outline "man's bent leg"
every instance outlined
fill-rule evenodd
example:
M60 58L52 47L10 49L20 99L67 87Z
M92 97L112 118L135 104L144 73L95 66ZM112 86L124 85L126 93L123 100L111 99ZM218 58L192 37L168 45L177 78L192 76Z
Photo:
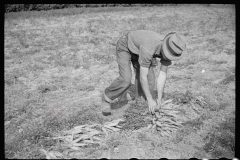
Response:
M114 80L111 84L110 86L105 89L105 96L108 98L105 100L109 100L109 102L110 102L115 99L121 95L130 87L131 83L132 74L131 67L130 58L130 54L127 52L119 52L121 53L117 53L117 59L119 70L119 77Z
M104 100L102 104L102 111L103 115L107 115L111 114L110 104L113 100L117 98L121 95L130 87L131 83L132 74L131 67L130 58L131 58L129 53L124 51L117 53L117 59L119 70L119 77L114 80L109 87L106 88L104 92Z
M114 80L109 87L106 88L103 95L102 105L104 111L104 107L107 111L107 114L111 113L110 103L116 98L118 97L126 91L129 87L131 83L131 76L132 78L130 62L131 57L127 46L127 35L125 35L119 39L116 45L116 55L117 61L119 68L119 77Z

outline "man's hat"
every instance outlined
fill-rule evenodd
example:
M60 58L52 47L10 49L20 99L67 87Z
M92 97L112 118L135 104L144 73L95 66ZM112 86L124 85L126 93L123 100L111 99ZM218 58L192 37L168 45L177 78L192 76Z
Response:
M186 43L183 38L182 36L175 32L171 32L164 38L162 46L163 52L163 53L169 60L173 61L177 61L181 59L187 52Z

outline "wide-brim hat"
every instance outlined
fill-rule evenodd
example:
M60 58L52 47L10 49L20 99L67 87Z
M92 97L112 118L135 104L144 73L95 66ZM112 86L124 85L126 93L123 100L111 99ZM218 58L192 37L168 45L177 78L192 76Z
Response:
M162 46L163 52L163 53L169 60L173 61L177 61L181 59L186 55L187 51L186 43L183 37L179 34L175 32L171 32L164 38Z

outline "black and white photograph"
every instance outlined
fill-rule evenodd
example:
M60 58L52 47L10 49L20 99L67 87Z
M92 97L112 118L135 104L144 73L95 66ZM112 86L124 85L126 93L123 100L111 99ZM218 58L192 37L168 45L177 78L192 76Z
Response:
M236 4L193 4L129 3L111 3L87 4L5 4L4 17L4 157L8 159L157 159L165 158L170 159L217 159L222 158L237 159L235 151L235 102L236 22Z

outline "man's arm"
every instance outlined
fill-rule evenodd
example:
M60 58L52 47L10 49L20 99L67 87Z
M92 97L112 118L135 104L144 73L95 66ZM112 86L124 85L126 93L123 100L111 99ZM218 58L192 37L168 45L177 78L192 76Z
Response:
M162 103L162 96L166 80L168 66L161 65L159 73L157 80L157 84L158 96L158 102L157 100L158 104L158 107L160 107Z
M152 96L150 92L149 85L147 77L149 70L149 68L143 67L140 66L140 81L143 89L146 96L147 100L151 100L152 98Z
M149 70L149 68L144 67L140 66L140 79L141 85L146 96L148 102L149 110L150 112L154 113L155 107L157 105L155 101L153 100L149 87L149 85L147 77Z

